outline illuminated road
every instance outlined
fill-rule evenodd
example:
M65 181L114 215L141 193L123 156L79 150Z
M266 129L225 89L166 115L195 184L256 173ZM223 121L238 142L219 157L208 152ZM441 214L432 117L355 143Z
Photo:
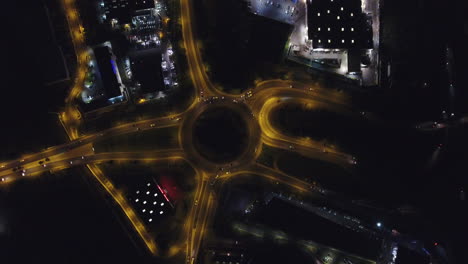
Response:
M81 22L79 13L75 5L75 0L62 0L62 5L64 9L66 16L72 41L77 59L77 65L74 82L72 86L69 94L65 101L65 109L59 116L61 123L71 141L79 137L78 128L82 119L81 114L74 103L74 101L80 94L83 89L89 58L84 36L84 29Z
M87 144L66 155L60 154L54 157L54 161L48 162L46 167L37 163L28 163L25 167L26 172L23 176L21 173L9 171L4 171L0 172L0 176L10 182L24 177L35 176L47 171L56 171L82 165L93 164L97 164L101 162L112 160L123 161L133 160L148 161L166 160L171 158L176 159L181 159L185 157L185 155L182 149L167 149L155 151L139 152L116 152L93 154L91 145Z
M348 154L344 153L335 147L329 146L309 138L298 138L292 137L279 133L279 131L273 127L270 121L271 113L273 109L282 105L283 104L287 104L292 102L304 104L311 108L326 108L326 106L321 103L314 100L306 99L299 97L276 97L271 94L258 113L258 119L262 132L262 142L267 145L286 150L293 150L296 152L309 158L318 159L337 164L345 168L347 168L355 162L355 158Z
M49 148L42 152L23 156L17 160L5 163L0 163L0 176L5 175L12 171L12 169L19 166L24 167L17 171L19 175L24 168L27 172L29 168L39 165L40 160L47 166L48 162L44 159L49 158L51 162L59 161L57 159L61 160L72 159L83 156L89 155L90 153L94 153L91 146L82 150L82 146L87 145L104 138L141 131L169 127L174 127L179 126L181 119L180 115L173 115L173 116L158 118L120 125L97 133L85 136L65 144ZM81 149L78 152L74 149Z
M143 222L139 220L122 192L118 190L99 168L98 163L110 160L141 160L152 161L176 159L182 159L188 162L195 170L197 185L193 195L194 203L189 212L184 225L185 237L180 244L172 245L168 255L173 255L185 248L187 263L195 263L209 225L216 208L216 182L224 182L240 175L257 175L288 186L299 192L308 192L312 194L329 195L328 191L269 167L256 163L256 160L261 153L263 144L277 148L296 152L304 156L337 164L346 169L351 169L357 160L350 155L342 152L338 147L326 146L315 140L308 138L299 138L287 136L272 125L270 119L272 111L281 105L289 103L303 104L311 108L322 108L353 117L360 114L351 107L351 98L345 94L336 90L325 89L316 84L311 84L281 80L268 80L259 82L252 88L239 95L232 95L219 91L208 78L195 36L193 26L193 9L191 0L180 0L183 42L186 52L190 74L196 93L194 100L187 110L182 113L124 124L97 133L81 136L78 129L83 119L75 104L75 100L82 90L88 62L87 48L80 19L73 0L62 0L77 57L77 70L74 82L66 101L64 112L59 117L71 141L65 144L49 148L41 152L22 156L19 160L0 163L0 184L10 183L17 179L36 176L46 171L60 170L76 166L86 166L122 210L151 253L158 254L157 244L148 232ZM249 143L244 154L230 164L214 164L202 158L193 148L191 128L197 117L212 105L229 108L240 113L246 121L249 129ZM179 131L179 140L180 148L140 152L94 153L93 143L109 137L165 127L177 127ZM222 172L218 171L223 166Z
M194 104L202 98L221 94L214 86L209 79L204 68L204 64L195 39L193 25L194 21L193 16L193 10L192 1L188 0L180 0L181 14L182 32L188 63L190 75L196 91L197 98L194 103ZM229 94L225 95L229 97Z

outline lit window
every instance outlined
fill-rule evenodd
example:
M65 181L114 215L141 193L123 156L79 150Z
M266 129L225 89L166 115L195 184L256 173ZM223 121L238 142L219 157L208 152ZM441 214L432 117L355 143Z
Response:
M142 212L146 212L146 209L143 209Z
M148 201L143 201L143 204L146 204L147 202Z
M340 16L337 16L337 20L340 20Z
M317 13L317 16L320 16L320 13Z
M354 39L350 41L352 42L350 43L354 43Z
M160 206L164 206L164 205L163 201L160 205Z
M344 28L342 26L341 31L344 31Z
M331 30L328 26L328 31L330 31Z
M158 203L155 201L154 200L153 205L156 205Z
M154 213L153 212L153 210L150 210L150 214Z
M353 17L353 13L351 13L350 16Z
M155 198L158 194L156 193L154 193Z
M147 186L150 186L150 183L147 183Z
M147 195L151 193L149 192L148 190L146 193Z
M318 43L321 43L321 40L319 38Z
M138 190L137 189L136 194L139 194L140 191Z
M151 218L147 221L152 222L152 219Z
M346 40L342 39L342 43L346 42L344 41Z
M328 43L331 43L331 41L332 40L328 39Z
M351 28L351 31L354 31L354 28Z
M163 214L163 211L160 211L160 214Z
M138 202L139 200L140 199L136 199L135 202Z
M342 12L344 9L343 7L340 8Z
M322 28L318 27L318 31L322 30L320 29Z
M330 12L330 10L327 10L328 15Z

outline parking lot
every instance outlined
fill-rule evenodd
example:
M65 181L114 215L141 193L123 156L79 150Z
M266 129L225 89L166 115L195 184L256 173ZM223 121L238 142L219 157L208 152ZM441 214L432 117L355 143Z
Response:
M294 24L299 18L305 14L305 6L303 0L250 0L249 4L252 12L258 15L264 16L278 21L290 24Z

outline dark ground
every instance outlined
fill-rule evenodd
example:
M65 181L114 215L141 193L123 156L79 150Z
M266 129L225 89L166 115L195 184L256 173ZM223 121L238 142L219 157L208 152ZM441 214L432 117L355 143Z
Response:
M390 116L401 121L418 120L440 120L442 110L453 111L456 117L465 116L468 112L468 92L467 57L468 31L467 8L463 1L451 0L443 2L431 1L411 1L397 0L384 2L386 11L382 15L384 24L382 52L384 58L388 56L392 57L394 80L393 84L388 90L386 103L379 102ZM421 180L414 191L414 203L423 210L431 231L421 236L434 235L452 248L448 253L454 263L468 263L468 255L465 250L468 246L467 233L468 205L459 198L460 190L468 190L466 162L468 159L467 146L468 148L467 129L458 127L444 132L434 135L434 138L447 142L441 152L438 163ZM454 57L454 105L450 104L448 75L445 69L445 50L447 46L453 49ZM424 82L428 82L427 88L420 85ZM409 175L408 179L414 178Z
M307 137L324 142L328 145L336 146L344 152L355 156L358 161L357 167L358 171L354 181L360 179L352 189L369 198L378 199L385 203L400 202L408 200L422 181L422 173L436 147L436 143L413 130L404 127L397 124L379 125L360 118L351 118L329 111L320 109L314 110L306 110L303 106L296 104L290 104L275 110L272 114L274 126L292 136ZM396 198L392 195L397 189L400 195Z
M273 199L268 205L261 209L256 218L260 223L265 224L274 229L278 229L302 239L310 240L346 251L361 256L372 259L377 259L381 241L372 238L364 234L355 232L302 209L277 199Z
M7 45L2 54L7 57L2 72L2 102L0 106L0 119L2 123L0 150L0 159L12 159L23 153L38 151L45 147L58 144L66 140L56 113L63 103L68 87L66 82L60 85L46 86L46 82L50 81L47 72L63 71L63 64L51 46L51 33L44 7L41 1L28 0L24 1L10 1L1 9L6 15L1 17L6 19L3 28L7 31L2 34L8 37L1 41Z
M57 175L43 176L39 178L16 183L7 189L0 189L0 214L6 221L6 232L0 234L0 241L2 245L0 249L2 263L131 263L144 263L143 248L137 249L134 243L139 243L139 239L131 236L131 232L126 225L114 203L100 189L96 188L97 184L83 169L67 170Z
M194 125L193 132L194 144L199 153L205 158L211 161L221 163L230 162L239 156L244 151L249 139L248 136L247 125L241 116L237 113L231 110L220 107L217 107L202 113Z
M120 223L115 208L95 187L94 182L83 181L82 177L90 177L83 171L76 170L23 182L17 182L7 189L0 189L0 263L94 263L98 262L131 263L143 262L142 253L138 251ZM56 114L63 104L70 82L49 86L44 84L49 76L44 69L61 71L63 66L56 61L54 50L49 53L51 34L42 1L28 0L4 2L1 12L5 39L1 42L7 46L3 50L5 68L1 71L2 83L2 102L0 106L1 131L0 150L0 160L11 159L25 153L39 151L43 148L61 143L67 140ZM65 31L62 25L54 25ZM50 13L62 12L56 9Z
M254 15L249 12L245 1L229 0L224 1L198 0L194 2L195 14L205 14L201 16L195 16L197 35L199 39L203 40L203 46L202 53L204 61L209 65L209 76L227 92L238 93L248 88L256 78L273 78L275 66L281 62L287 40L292 29L290 25Z

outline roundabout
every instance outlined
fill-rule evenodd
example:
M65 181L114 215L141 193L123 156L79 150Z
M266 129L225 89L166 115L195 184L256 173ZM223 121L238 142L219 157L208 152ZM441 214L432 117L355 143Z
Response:
M230 109L221 106L219 107L215 107L204 112L197 119L193 126L192 134L194 147L200 155L209 160L216 163L224 163L231 162L237 158L244 152L248 137L247 125L245 121L239 113Z
M256 120L246 105L227 101L219 101L221 102L203 104L189 112L186 116L179 132L179 137L182 147L190 160L194 163L209 171L216 171L223 167L233 168L247 165L256 158L260 143L261 132Z

